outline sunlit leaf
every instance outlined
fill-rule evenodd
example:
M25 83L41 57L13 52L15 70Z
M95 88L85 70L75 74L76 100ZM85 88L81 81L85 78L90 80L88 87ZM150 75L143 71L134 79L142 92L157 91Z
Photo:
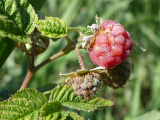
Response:
M44 20L40 20L36 22L35 23L36 26L42 34L44 36L52 38L61 38L66 36L67 34L67 28L65 23L64 20L58 19L60 18L52 17L48 17Z
M0 119L10 120L13 119L19 120L30 119L34 120L38 119L38 115L39 117L41 107L47 102L47 98L41 93L34 89L26 89L26 88L20 91L19 91L14 95L7 101L3 102L0 103Z
M40 116L42 119L49 120L67 120L65 119L72 120L70 119L77 120L82 120L83 118L75 113L67 111L67 112L61 110L62 108L62 106L60 102L56 101L52 102L50 102L45 104L42 108Z
M1 68L3 64L10 54L14 48L14 46L13 42L11 42L9 38L3 38L0 44L0 49L1 47L0 52L0 68ZM35 9L40 10L40 9L43 5L46 0L33 0L29 0L29 2ZM5 18L6 16L2 15L3 12L3 10L2 12L0 8L1 13L0 11L0 13L2 16L3 17ZM15 29L13 27L12 25L12 29ZM37 6L37 1L38 1L38 5ZM1 44L2 43L4 44Z
M51 102L47 103L42 107L41 114L40 113L41 118L49 120L52 119L62 119L66 118L67 115L66 115L62 113L61 112L62 106L60 102L56 101L55 102Z
M38 18L33 8L30 4L28 4L27 0L1 0L0 3L1 8L0 9L0 36L2 37L6 37L11 39L17 42L21 42L25 43L30 41L30 39L29 38L25 38L25 35L29 34L34 30L35 26L34 27L33 22L37 21L38 19Z
M99 108L106 107L113 105L113 102L102 98L96 97L96 96L90 99L85 99L78 95L76 93L73 89L71 85L60 85L58 86L54 89L53 90L50 96L49 101L57 101L61 102L62 106L64 106L75 109L87 111L92 111Z
M83 117L82 117L78 115L77 114L77 113L67 111L66 113L69 115L67 116L66 120L83 120Z

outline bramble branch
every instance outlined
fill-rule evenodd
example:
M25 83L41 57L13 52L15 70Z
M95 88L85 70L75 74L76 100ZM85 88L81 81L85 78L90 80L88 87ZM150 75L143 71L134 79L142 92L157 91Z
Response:
M21 90L28 86L29 83L31 79L35 72L45 65L54 60L64 55L69 53L70 52L75 49L77 41L73 42L71 40L68 36L66 38L68 42L67 46L62 50L56 54L47 59L40 64L35 67L34 64L34 59L35 53L34 55L35 49L33 49L32 48L32 64L29 65L29 69L27 74L20 88L20 90ZM35 44L34 40L33 39L34 39L32 35L31 38L32 36L32 43L33 48L34 48L35 45L33 45L34 43Z

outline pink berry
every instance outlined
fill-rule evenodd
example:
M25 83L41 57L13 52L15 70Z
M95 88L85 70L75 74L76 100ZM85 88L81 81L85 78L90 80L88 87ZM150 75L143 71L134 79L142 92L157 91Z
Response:
M121 55L123 53L123 49L122 45L118 44L115 44L111 46L111 50L117 55Z
M96 44L99 45L104 44L108 44L108 40L109 40L107 35L104 33L100 34L98 37L97 35Z
M125 41L125 40L124 36L120 35L118 35L117 37L116 35L115 42L117 44L124 45Z
M125 30L122 25L115 21L106 20L101 24L101 28L93 38L94 38L94 42L92 43L91 44L89 50L89 54L93 63L97 64L97 65L111 69L115 67L119 64L121 63L130 56L134 43L130 37L130 34L126 31Z

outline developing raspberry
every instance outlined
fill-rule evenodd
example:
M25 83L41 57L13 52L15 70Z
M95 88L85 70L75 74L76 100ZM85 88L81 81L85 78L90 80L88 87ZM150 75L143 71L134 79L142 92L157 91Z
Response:
M98 73L90 72L89 73L81 75L77 75L70 77L70 79L69 83L72 84L73 89L75 90L77 94L82 96L88 99L89 98L93 97L96 93L98 89L100 82L101 79L99 78L101 78L99 74Z
M105 69L107 70L103 73L101 73L101 76L104 84L108 86L113 88L114 89L121 88L125 85L129 78L131 73L131 65L129 60L127 60L129 59L125 60L114 68L112 69Z
M119 64L121 63L130 56L134 43L130 37L130 34L126 31L124 29L122 25L115 21L105 20L101 25L100 30L96 32L98 33L92 38L92 42L89 48L89 54L93 63L97 64L97 65L111 69L115 67Z

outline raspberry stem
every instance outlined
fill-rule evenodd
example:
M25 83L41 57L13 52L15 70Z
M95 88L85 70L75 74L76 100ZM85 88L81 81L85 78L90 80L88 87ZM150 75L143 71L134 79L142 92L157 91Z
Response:
M62 56L67 54L73 50L74 50L76 46L74 45L77 43L77 39L75 42L72 42L70 38L67 36L68 37L64 37L67 39L68 43L66 47L62 50L56 54L47 59L38 65L36 66L34 66L34 61L35 53L34 55L35 49L32 49L33 50L32 53L33 53L32 56L32 65L31 62L27 62L29 63L29 67L28 72L20 88L20 90L21 90L28 86L29 83L31 79L35 72L45 65L54 60ZM35 43L34 40L34 36L31 36L32 42L33 47L32 45L33 48L34 48ZM29 57L27 57L28 61L30 60ZM27 52L26 53L27 55Z
M29 68L31 66L31 62L30 57L25 44L22 44L22 46L26 55Z
M66 47L62 50L56 54L47 59L43 62L37 66L35 67L34 71L36 71L45 65L54 60L64 55L69 53L71 51L75 49L75 45L74 42L72 42L70 38L67 36L68 37L64 37L67 39L68 43ZM77 42L76 40L75 43Z
M68 35L64 38L66 39L68 43L72 43L72 41L68 36Z
M19 90L21 90L28 86L29 83L31 79L34 74L34 72L29 68L28 72Z
M81 68L82 69L86 69L84 62L78 48L78 44L75 49L76 50L79 61Z
M34 68L35 67L34 63L35 57L35 45L34 34L32 32L31 36L32 46L32 62L31 67Z

